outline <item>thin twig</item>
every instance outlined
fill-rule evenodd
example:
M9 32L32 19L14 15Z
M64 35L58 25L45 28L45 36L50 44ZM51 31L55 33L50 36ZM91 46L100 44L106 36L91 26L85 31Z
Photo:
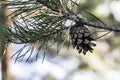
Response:
M85 25L87 25L92 27L104 29L112 31L120 32L120 27L111 26L109 25L100 23L92 22L85 20L81 20L81 24L82 23Z

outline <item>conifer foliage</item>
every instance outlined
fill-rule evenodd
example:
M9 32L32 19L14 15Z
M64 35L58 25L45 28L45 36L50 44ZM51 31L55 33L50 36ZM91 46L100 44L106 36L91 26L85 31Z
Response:
M42 48L47 49L53 45L54 43L58 43L57 46L57 53L65 42L68 38L69 35L71 38L71 43L73 46L73 47L77 49L80 54L81 52L85 55L88 51L92 52L93 50L93 48L91 48L97 44L93 43L96 39L92 33L88 28L89 27L91 27L103 29L111 31L115 31L119 32L120 31L120 27L118 27L110 26L104 23L98 23L89 21L83 17L80 17L83 15L80 13L76 13L74 9L75 5L77 7L81 7L80 5L72 0L24 0L26 1L18 0L16 0L12 1L0 1L2 4L7 3L7 5L6 6L10 9L8 10L14 11L7 16L10 16L11 17L12 25L6 25L8 24L2 25L0 25L0 35L4 35L2 36L5 37L6 41L6 43L13 42L11 43L21 44L25 44L24 48L29 45L30 46L26 52L22 55L20 55L21 51L23 48L15 53L13 56L17 55L17 59L25 56L25 55L29 50L31 53L32 54L34 46L36 43L40 45L37 48L39 54L40 49ZM68 26L65 25L67 20L71 20L71 21L76 24L70 24L72 25ZM1 6L1 8L3 7L5 6ZM29 58L31 56L30 54Z

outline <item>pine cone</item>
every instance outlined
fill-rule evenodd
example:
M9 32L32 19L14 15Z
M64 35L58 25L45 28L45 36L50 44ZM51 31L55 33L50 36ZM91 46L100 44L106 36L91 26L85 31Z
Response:
M70 29L70 34L73 46L73 48L76 48L80 54L82 52L85 56L86 52L90 51L91 53L93 50L92 46L96 46L96 44L91 41L94 41L96 39L93 37L93 33L92 35L89 30L84 26L72 26Z

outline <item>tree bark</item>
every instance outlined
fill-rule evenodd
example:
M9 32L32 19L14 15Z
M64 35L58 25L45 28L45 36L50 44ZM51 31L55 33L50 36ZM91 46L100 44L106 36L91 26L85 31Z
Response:
M3 41L0 42L0 47L1 45L0 50L0 55L4 55L0 58L2 59L1 62L1 68L2 80L14 80L14 79L10 73L9 70L9 63L11 50L11 46L9 45L6 47L5 48L6 44L4 40L4 36L3 38ZM8 13L7 4L0 3L1 8L0 9L0 25L10 24L10 19L7 17L6 16L9 12ZM1 38L3 36L1 35L0 35ZM7 0L2 0L5 1Z

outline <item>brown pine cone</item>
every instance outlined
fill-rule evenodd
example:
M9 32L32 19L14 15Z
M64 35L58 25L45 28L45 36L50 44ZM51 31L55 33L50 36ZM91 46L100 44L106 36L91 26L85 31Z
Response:
M91 53L93 50L92 46L96 46L96 44L91 41L94 41L96 39L93 37L93 33L92 35L89 30L84 26L72 26L70 29L70 34L73 46L73 48L76 48L80 54L82 52L85 56L86 52L90 51Z

